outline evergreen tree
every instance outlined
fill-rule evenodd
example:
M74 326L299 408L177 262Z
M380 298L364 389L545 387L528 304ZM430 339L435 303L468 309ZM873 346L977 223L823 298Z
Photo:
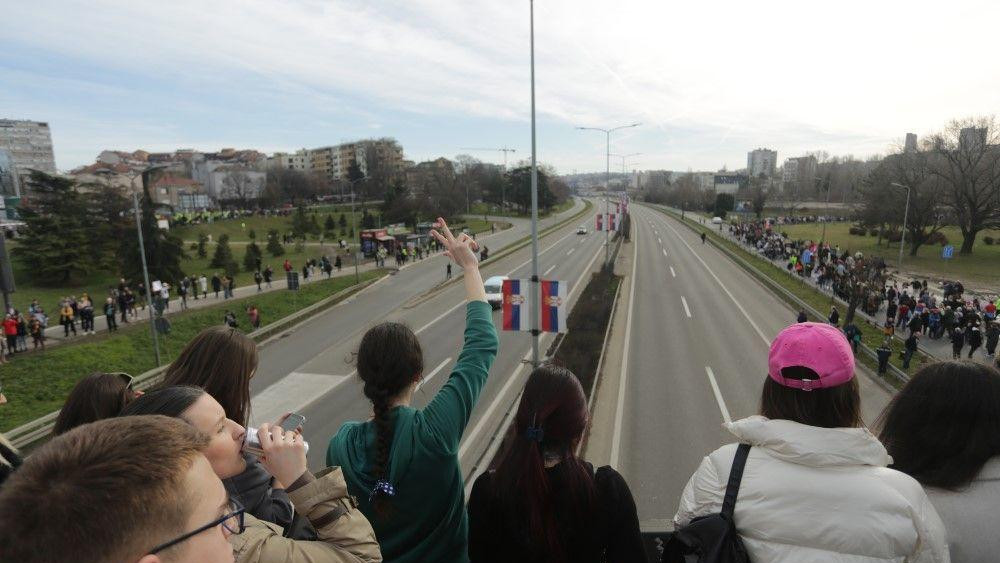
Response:
M87 276L97 265L89 255L90 237L85 228L85 199L77 190L73 180L33 171L28 183L32 193L30 204L20 208L19 212L26 226L13 253L19 259L32 280L43 285L57 285L69 283L74 275Z
M243 260L244 269L249 272L256 271L258 262L262 259L262 253L259 247L255 242L251 241L247 246Z
M183 247L182 239L169 231L159 228L155 211L156 205L149 196L147 186L148 178L143 179L144 192L140 205L142 234L148 272L151 280L178 280L185 276L180 262L187 257ZM142 279L143 271L136 229L126 229L123 234L119 251L119 257L123 277L132 280Z
M238 271L238 266L233 256L232 250L229 245L229 236L223 233L219 238L210 266L212 268L220 268L224 270L228 276L234 276Z
M347 220L345 214L342 212L339 217L338 223L342 232L345 230L347 226Z
M304 238L311 228L310 226L308 217L303 206L299 206L293 215L291 229L293 236L297 238Z
M282 256L285 251L279 240L279 235L277 229L271 229L268 233L268 241L265 249L274 257Z
M208 236L203 232L199 232L198 236L197 249L197 257L203 259L207 257L207 251L206 247L208 240Z
M331 214L327 214L324 224L324 232L331 234L335 232L336 228L336 224Z
M135 218L132 206L127 198L123 196L120 189L106 185L88 186L92 191L84 196L89 207L82 222L90 240L90 255L94 261L97 270L118 271L117 250L124 232L128 229L135 230Z
M310 214L309 219L309 232L315 235L319 235L322 231L317 219L316 214Z
M375 228L375 220L374 216L365 211L362 220L362 229L370 229Z
M249 238L251 241L255 241L256 239L256 234L254 229L251 229L248 234Z

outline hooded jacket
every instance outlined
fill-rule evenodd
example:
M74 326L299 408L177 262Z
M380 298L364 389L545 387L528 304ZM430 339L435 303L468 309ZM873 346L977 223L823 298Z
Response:
M930 487L925 489L929 498L940 515L948 530L950 552L953 563L973 563L989 561L995 561L1000 550L1000 538L997 534L996 521L996 508L1000 502L1000 455L989 460L969 485L957 491L952 491Z
M923 489L912 477L886 467L893 461L881 443L865 428L819 428L784 420L770 420L758 415L723 425L741 441L752 445L740 487L733 518L752 561L773 563L830 562L874 563L879 562L949 562L945 527ZM696 517L720 512L736 445L731 443L706 456L685 487L674 522L682 527Z

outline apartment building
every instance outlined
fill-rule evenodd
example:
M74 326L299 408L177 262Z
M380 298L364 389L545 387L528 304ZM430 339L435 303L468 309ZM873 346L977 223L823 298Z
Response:
M15 170L23 178L29 175L32 170L37 170L51 174L56 174L52 140L48 123L20 120L0 119L0 149L7 152Z
M762 174L768 177L774 177L777 164L777 152L766 148L759 148L752 151L748 152L747 161L747 168L748 172L751 177L758 177Z

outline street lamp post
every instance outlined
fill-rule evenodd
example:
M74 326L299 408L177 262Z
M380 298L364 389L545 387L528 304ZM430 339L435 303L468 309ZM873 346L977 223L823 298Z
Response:
M907 195L904 213L904 219L902 228L898 262L898 269L901 269L903 258L903 250L905 245L905 241L907 224L909 203L910 201L911 187L900 183L893 182L890 186L906 189Z
M354 187L357 182L368 179L366 175L362 177L349 182L351 189L352 224L355 226L355 235L359 235L360 231L357 227L357 220L355 212L355 200ZM356 282L355 280L356 285L360 283L359 268L359 260L358 255L359 249L352 252L354 259Z
M538 236L537 187L538 183L537 168L535 90L534 24L534 1L530 0L529 4L530 12L530 70L531 124L531 221L532 265L531 290L530 299L532 346L532 366L537 368L539 364L539 342L540 290L538 272Z
M636 127L641 124L637 122L627 125L619 126L609 129L590 127L577 127L578 130L590 130L604 132L606 135L606 174L605 197L606 208L605 211L605 219L608 218L610 211L610 202L608 197L610 186L610 136L611 132L621 129ZM609 225L604 224L605 238L605 267L609 260Z
M825 243L827 242L825 238L826 232L826 227L828 220L829 208L829 204L831 188L830 183L828 178L826 181L826 201L825 205L824 212L827 215L823 217L823 227L822 232L821 243ZM823 181L823 178L815 177L815 180Z

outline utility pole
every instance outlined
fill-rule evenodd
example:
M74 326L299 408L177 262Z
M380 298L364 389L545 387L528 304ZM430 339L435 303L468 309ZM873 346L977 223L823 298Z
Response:
M590 130L604 132L606 135L606 173L605 196L605 224L609 218L610 210L609 192L610 190L610 136L611 132L621 129L636 127L641 124L637 122L630 124L607 129L591 127L575 127L579 130ZM605 238L605 258L604 263L606 267L610 259L609 252L609 225L604 224Z
M535 90L534 28L534 0L529 0L530 14L530 48L531 102L531 217L532 263L531 291L530 300L531 306L532 364L536 368L540 365L539 354L539 342L540 290L538 274L538 249L537 174L537 164Z

